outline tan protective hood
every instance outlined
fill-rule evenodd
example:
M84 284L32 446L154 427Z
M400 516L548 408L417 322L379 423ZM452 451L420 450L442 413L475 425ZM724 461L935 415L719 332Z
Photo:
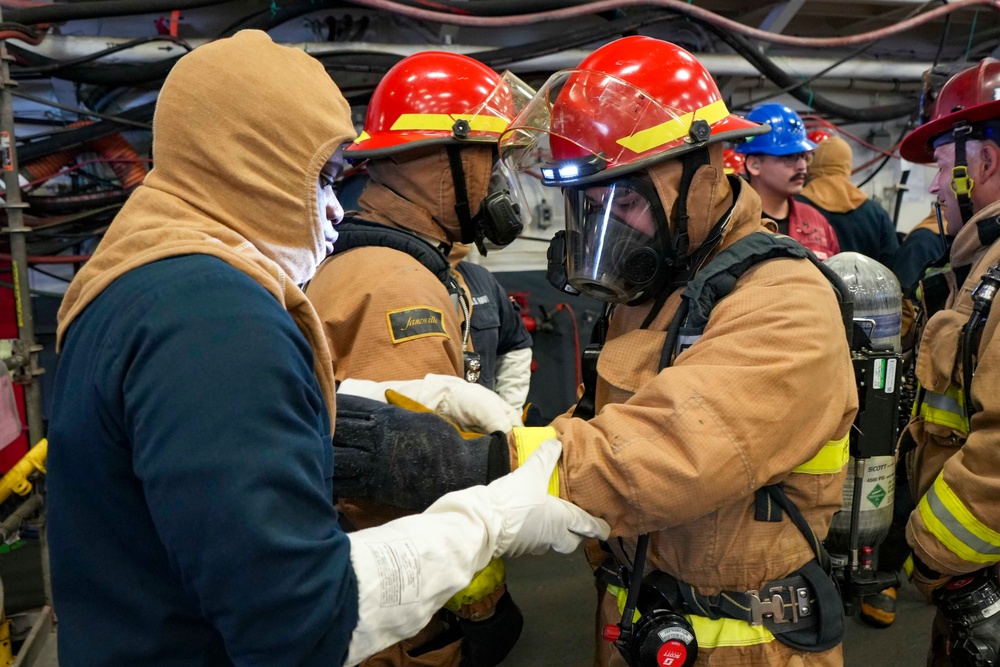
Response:
M369 161L367 167L371 181L358 199L364 218L409 230L445 243L454 243L461 239L460 223L455 208L456 196L447 152L444 147L438 147L429 152L407 153ZM461 156L471 214L475 217L487 192L494 161L494 150L488 146L469 146L461 148Z
M731 206L733 202L732 190L724 173L722 153L723 149L721 144L713 144L709 149L711 163L699 168L692 180L687 197L688 231L690 244L689 252L694 251L705 242L710 231ZM668 215L671 234L675 229L674 210L679 194L679 187L683 168L681 160L669 160L650 167L648 172L663 206Z
M317 183L320 170L337 149L355 136L348 104L318 61L301 51L278 46L262 31L245 31L199 48L177 62L161 89L154 118L153 153L155 167L118 214L95 253L70 285L58 314L58 339L60 343L73 319L114 280L130 270L166 257L203 253L223 260L259 282L289 311L315 351L315 370L332 412L334 391L331 360L318 318L297 284L309 280L324 255L324 241L317 203Z
M448 261L452 268L454 268L469 255L472 247L472 244L454 243L448 255Z
M809 178L801 194L819 207L833 213L846 213L857 209L867 200L867 196L850 182L853 158L851 149L847 142L838 137L830 137L819 144L814 154L812 163L809 168Z

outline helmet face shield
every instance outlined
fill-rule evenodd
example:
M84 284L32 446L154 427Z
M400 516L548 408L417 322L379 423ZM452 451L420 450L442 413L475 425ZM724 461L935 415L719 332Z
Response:
M683 111L663 106L637 87L611 75L585 70L566 70L553 74L500 139L501 158L514 170L538 170L547 184L569 183L603 170L608 166L636 160L641 154L656 148L661 152L682 143L687 135L687 128L682 119Z
M465 114L456 115L455 120L467 120L470 133L465 137L458 137L456 131L456 138L467 140L480 140L497 141L501 133L505 130L512 119L531 101L535 91L510 71L504 71L493 89L484 97L483 102Z
M762 132L767 129L732 116L721 98L708 100L691 110L685 110L659 100L642 88L614 75L585 69L557 71L540 89L502 135L499 143L501 159L515 172L533 171L546 185L570 185L609 179L613 174L601 173L614 168L619 174L642 168L652 162L683 153L705 143Z
M616 303L637 302L655 282L665 257L664 232L666 225L658 198L650 183L635 178L623 178L616 181L565 189L567 281L573 288L598 300Z

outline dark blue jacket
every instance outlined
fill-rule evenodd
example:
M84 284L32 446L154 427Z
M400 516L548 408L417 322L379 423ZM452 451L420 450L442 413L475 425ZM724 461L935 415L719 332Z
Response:
M943 239L939 233L926 228L918 227L911 231L901 244L894 263L891 268L899 280L904 294L908 296L912 295L920 280L924 277L926 269L946 256L952 238Z
M49 428L48 513L52 584L59 620L59 665L171 667L216 665L329 666L343 663L357 618L358 586L351 566L349 538L338 528L331 487L333 464L328 411L314 373L312 350L292 319L271 294L246 275L212 256L193 255L158 261L127 272L90 303L68 330L55 381L54 412Z
M887 212L876 202L870 199L865 201L860 207L846 213L838 213L827 211L804 197L798 197L802 201L807 202L820 211L834 229L837 237L841 252L858 252L879 262L888 268L892 267L899 244L894 225Z
M492 390L496 385L497 357L513 351L532 347L532 339L521 318L519 309L508 297L506 292L494 275L485 267L461 260L456 266L468 286L472 303L470 335L475 352L479 354L482 362L482 371L478 383Z

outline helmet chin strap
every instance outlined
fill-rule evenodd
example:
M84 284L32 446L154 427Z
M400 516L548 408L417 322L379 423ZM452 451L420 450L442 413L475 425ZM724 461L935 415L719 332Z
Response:
M477 242L476 230L472 220L471 209L468 196L465 176L461 158L462 146L452 144L446 146L456 199L455 210L459 220L461 232L460 242L465 243Z
M973 215L973 206L971 198L971 191L974 185L974 180L969 176L966 147L966 143L972 133L972 126L963 122L953 128L952 134L955 139L955 158L950 185L951 189L955 195L959 208L963 225L969 221Z

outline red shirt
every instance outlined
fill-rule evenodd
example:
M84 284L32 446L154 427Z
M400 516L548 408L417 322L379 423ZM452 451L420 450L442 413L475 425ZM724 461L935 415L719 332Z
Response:
M814 252L820 260L824 260L840 252L839 244L834 230L822 214L815 208L805 203L789 199L788 235Z

